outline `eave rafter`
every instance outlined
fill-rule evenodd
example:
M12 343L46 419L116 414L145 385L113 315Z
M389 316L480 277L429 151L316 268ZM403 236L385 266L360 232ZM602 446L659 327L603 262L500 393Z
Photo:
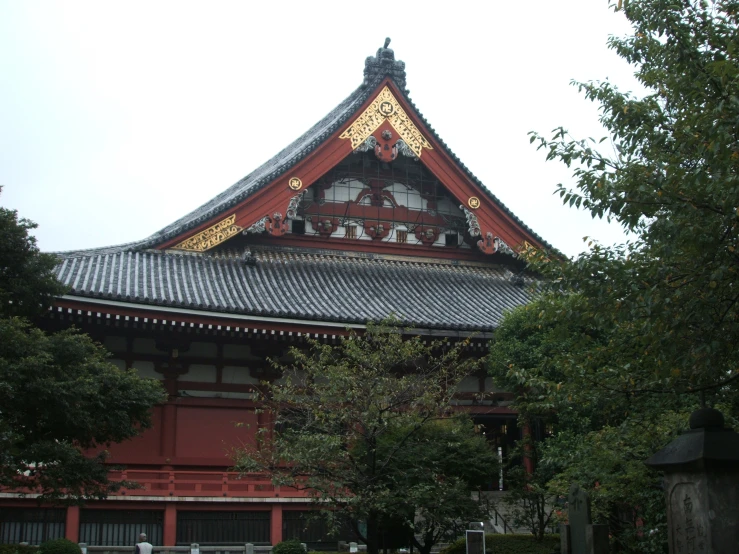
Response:
M480 251L488 255L498 252L514 253L526 245L542 246L539 241L477 185L427 129L392 81L386 78L377 89L357 111L358 115L336 131L319 146L294 166L287 175L279 177L231 209L228 217L218 216L191 231L188 236L175 238L159 246L195 252L204 252L243 232L252 233L266 232L273 236L282 236L288 231L287 221L293 217L301 197L305 190L352 152L366 147L367 141L374 139L377 156L384 160L384 155L377 151L389 145L391 150L412 154L431 171L459 202L467 217L470 235L479 238L477 245ZM390 128L395 132L392 137L387 132Z

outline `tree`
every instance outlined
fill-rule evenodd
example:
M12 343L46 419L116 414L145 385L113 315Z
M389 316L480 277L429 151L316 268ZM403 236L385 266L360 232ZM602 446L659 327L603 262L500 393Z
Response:
M615 220L631 233L633 240L613 247L597 245L571 263L548 258L544 252L528 251L529 261L561 291L577 291L581 299L576 306L553 307L558 317L619 332L610 333L606 344L583 345L572 353L572 367L579 367L585 382L611 392L704 392L718 400L728 392L735 395L739 368L739 355L735 346L739 338L739 293L736 282L739 259L739 138L736 124L739 119L739 3L728 0L627 0L617 5L634 27L633 36L610 39L610 46L635 67L635 75L648 92L641 99L621 92L608 82L575 83L588 99L600 103L602 124L610 134L610 143L572 140L562 127L549 140L533 134L532 139L547 151L547 159L557 159L574 168L575 189L557 188L566 204L590 210L591 215Z
M481 490L492 481L498 470L498 459L483 436L475 431L472 421L466 416L462 415L432 422L410 434L403 448L398 451L387 479L389 488L401 487L396 504L396 513L407 514L405 523L411 540L421 554L429 554L434 546L445 540L453 539L464 533L470 521L482 521L490 519L491 508ZM408 433L406 429L400 429L399 433L386 437L381 441L379 449L381 457L386 457Z
M532 428L546 426L552 429L552 434L537 442L517 445L520 455L532 457L534 472L528 475L517 467L509 478L512 492L509 496L518 525L527 524L535 534L542 532L556 507L558 498L566 497L571 482L578 483L592 495L594 522L608 524L616 551L661 552L666 539L666 514L659 474L644 465L643 461L673 438L685 425L689 411L697 405L693 395L647 395L626 391L619 394L601 390L591 381L580 381L582 373L571 361L584 348L608 344L614 330L581 325L568 319L549 316L560 311L575 310L581 299L573 294L544 295L530 304L508 313L498 329L487 360L490 373L496 384L516 393L514 407L519 411L519 422Z
M36 225L18 217L15 211L0 208L0 233L6 239L0 252L0 407L0 487L39 493L47 500L77 501L91 497L101 498L120 485L108 481L104 455L88 456L85 450L132 437L150 425L150 407L166 398L158 382L139 379L132 371L124 372L109 362L107 352L88 337L72 329L56 333L45 333L29 321L42 319L55 296L64 291L54 277L55 258L39 252L34 238L27 233Z
M481 445L468 435L469 428L437 423L450 415L452 395L460 380L473 372L478 361L463 357L466 341L451 345L443 341L426 342L389 322L379 325L369 324L362 336L352 332L336 346L311 341L309 350L291 349L292 362L285 365L274 363L284 376L268 387L264 406L272 416L274 426L258 429L256 445L247 445L235 452L236 466L241 472L268 472L276 484L288 485L308 491L319 503L333 513L349 516L371 554L378 552L379 526L383 518L403 519L410 530L419 514L433 524L433 529L424 541L427 546L448 523L448 518L457 519L461 514L445 514L434 495L442 493L459 505L458 495L470 496L470 483L448 471L461 465L450 444L481 452ZM458 435L445 449L436 439ZM359 526L360 521L366 522L366 531Z
M661 552L665 549L664 502L657 475L643 467L643 460L670 440L678 429L687 425L687 414L702 401L721 405L736 423L739 371L737 286L739 223L739 139L736 123L739 119L739 3L732 0L623 0L615 6L633 24L632 36L610 39L609 45L635 68L636 77L648 92L641 97L621 92L609 82L573 83L591 100L600 104L601 122L610 136L600 141L572 139L564 128L556 129L550 140L534 133L531 140L546 151L548 160L559 160L573 168L575 187L557 186L564 203L620 223L631 235L626 243L610 247L596 244L572 262L532 249L523 252L531 267L545 278L550 296L542 298L513 336L508 354L499 348L498 374L524 384L530 374L534 380L522 399L529 409L556 411L557 433L542 445L541 458L565 468L548 483L554 489L566 487L569 480L578 480L593 496L596 516L611 523L617 550ZM526 367L524 353L518 350L531 338L526 329L536 334L551 357L538 368Z

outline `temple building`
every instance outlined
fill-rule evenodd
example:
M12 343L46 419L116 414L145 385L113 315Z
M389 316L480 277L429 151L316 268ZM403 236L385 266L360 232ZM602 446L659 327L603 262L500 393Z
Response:
M156 545L275 543L290 536L318 546L324 539L319 530L304 527L309 502L302 493L278 488L263 476L239 477L230 470L229 448L253 439L255 427L266 422L253 397L261 382L279 378L265 359L283 357L290 346L301 346L307 336L332 343L351 330L392 315L424 337L472 338L469 355L482 356L504 312L528 301L531 278L517 254L523 246L549 247L515 216L454 155L407 96L405 66L386 45L366 59L362 84L318 123L267 162L199 208L147 238L134 243L60 254L56 275L70 290L57 301L45 326L51 331L75 325L106 346L121 369L133 368L143 377L162 380L170 399L154 409L154 426L138 438L109 448L110 462L126 468L112 473L112 478L134 480L143 485L79 507L39 507L33 498L0 492L0 543L27 541L33 544L59 536L90 545L131 545L142 529ZM490 441L503 452L519 436L508 393L496 390L484 372L464 379L457 392L455 404L484 428Z

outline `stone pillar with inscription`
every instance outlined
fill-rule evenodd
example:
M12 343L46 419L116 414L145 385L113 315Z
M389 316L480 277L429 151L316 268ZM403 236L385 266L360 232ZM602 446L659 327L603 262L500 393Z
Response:
M569 524L560 526L561 554L608 554L609 548L608 525L595 525L591 523L591 512L589 495L574 482L570 488L568 496L568 518Z
M719 411L712 408L701 408L690 416L690 430L682 434L646 461L647 465L664 471L667 511L669 552L673 554L722 554L737 551L739 543L739 434L724 427L724 417Z

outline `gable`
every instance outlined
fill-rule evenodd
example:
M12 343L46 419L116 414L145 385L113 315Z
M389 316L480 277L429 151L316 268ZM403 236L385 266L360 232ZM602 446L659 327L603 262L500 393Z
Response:
M471 246L485 254L519 249L528 243L541 248L545 243L518 220L449 153L443 143L431 130L404 94L389 77L384 77L359 107L356 102L348 102L352 113L306 157L285 170L283 174L233 207L229 206L194 229L158 244L157 248L205 252L243 233L280 237L297 234L327 239L319 246L329 248L348 248L346 240L373 240L376 244L400 242L427 247L448 245ZM363 166L352 171L360 154ZM433 204L440 202L445 211L440 214ZM396 178L403 170L414 175ZM337 177L337 172L348 172L344 178ZM338 238L345 239L341 245L336 244ZM373 162L377 169L367 170Z

